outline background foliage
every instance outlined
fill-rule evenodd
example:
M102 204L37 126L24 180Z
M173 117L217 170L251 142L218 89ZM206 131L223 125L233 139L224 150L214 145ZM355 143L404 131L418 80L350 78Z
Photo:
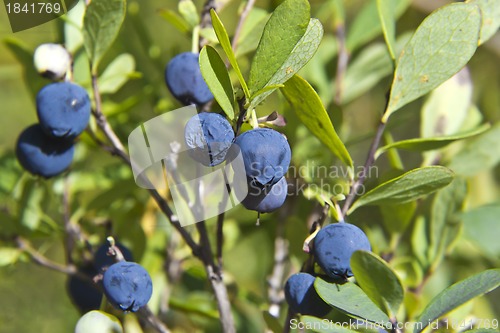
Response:
M363 271L363 261L383 265L378 257L355 257L354 274L368 277L358 282L376 305L387 304L387 313L402 311L402 318L417 316L434 296L454 283L490 268L499 268L500 258L498 215L500 211L500 66L500 37L498 33L477 49L467 69L437 88L421 88L407 106L392 91L388 110L395 111L388 122L382 145L394 144L378 150L376 168L364 184L371 192L351 207L348 221L361 227L369 236L375 254L389 261L389 274L398 273L387 293L374 292L378 277ZM36 46L45 42L64 42L75 57L75 80L90 90L90 70L85 49L95 56L92 69L99 74L104 113L123 142L137 125L157 115L180 107L165 87L163 76L164 66L175 54L191 50L192 13L186 8L186 19L172 19L178 4L174 1L141 0L127 2L126 19L107 53L85 44L67 20L77 20L79 6L66 18L11 35L5 11L0 11L0 91L3 125L0 135L0 266L0 332L71 332L79 316L65 292L65 275L31 264L28 256L15 249L12 237L18 233L30 239L39 253L57 262L64 262L63 176L45 182L33 178L21 169L13 154L16 139L21 130L36 121L34 96L40 87L49 82L35 74L30 56ZM279 2L257 1L240 36L235 57L253 95L267 86L271 93L262 106L258 97L254 100L259 118L276 111L287 118L287 126L280 128L291 144L293 165L307 167L300 182L338 184L348 193L348 177L325 179L313 173L312 165L336 166L342 170L353 161L354 166L362 165L385 107L387 92L393 80L393 61L427 15L447 1L397 1L396 8L382 8L383 29L376 6L385 1L311 1L311 17L319 19L324 31L317 53L299 73L306 81L294 76L281 88L284 78L272 76L278 68L298 65L284 58L260 68L251 64L253 59L266 59L273 50L254 52L266 21ZM91 247L97 248L110 233L132 250L135 258L151 272L156 290L150 305L171 326L182 332L219 332L216 307L202 266L191 254L146 192L135 185L129 168L94 143L85 133L77 146L76 157L67 179L70 184L70 215ZM269 309L268 278L273 273L276 238L283 237L289 250L283 278L299 269L308 256L301 247L323 205L333 194L310 190L301 195L290 197L279 211L261 216L261 226L255 227L256 214L238 207L226 213L224 253L225 276L239 332L258 332L283 324L286 307L283 303L279 322L262 312ZM465 304L450 314L448 318L500 318L499 290ZM236 1L220 1L218 14L231 37L243 5ZM316 90L320 98L292 111L298 91ZM437 167L409 173L414 168L436 164L445 165L455 173L452 184L429 196L421 196L450 182L448 169ZM419 60L430 59L422 39L408 43ZM295 37L297 41L310 28L309 43L319 42L314 19ZM164 267L166 248L178 267L167 279ZM338 56L344 46L351 56L344 73L338 66ZM327 288L322 280L317 280L317 291L350 293L350 285L337 289ZM242 97L241 79L233 69L229 73L237 95ZM232 111L230 93L223 87L227 100L217 100L226 114ZM404 189L418 184L411 195L398 193L394 182L404 182ZM311 121L310 110L326 125L326 132L317 129ZM425 63L418 66L423 86L435 78L425 78ZM331 312L330 318L342 321L348 318L340 312ZM215 239L215 221L208 221L209 236ZM203 37L216 42L215 32L201 31ZM479 42L484 43L492 33L482 29ZM129 315L126 320L131 333L137 325ZM440 59L429 68L430 72L447 61ZM277 26L272 32L294 38ZM472 9L466 23L473 25L475 13ZM467 53L462 44L451 52ZM80 242L78 254L85 255L84 242ZM338 42L345 27L345 45ZM204 3L194 1L199 13ZM332 208L329 220L339 216ZM289 50L277 52L284 57L294 48ZM432 308L421 317L433 316ZM216 50L223 56L223 48L217 45ZM401 62L398 71L408 70ZM168 301L169 310L159 305ZM328 116L335 128L328 128ZM472 43L470 55L477 47ZM339 144L344 141L347 152Z

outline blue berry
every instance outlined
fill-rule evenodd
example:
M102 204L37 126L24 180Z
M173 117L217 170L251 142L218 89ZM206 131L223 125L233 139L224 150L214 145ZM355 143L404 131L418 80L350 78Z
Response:
M171 59L166 68L165 73L165 80L168 88L175 98L185 105L195 104L202 105L212 100L213 96L205 81L204 80L200 70L198 61L199 55L196 53L184 52Z
M18 160L24 169L35 175L39 175L48 178L55 176L61 173L69 167L72 161L74 153L74 147L72 142L57 140L46 135L39 124L35 124L25 129L19 136L16 147L16 153Z
M109 302L115 307L124 311L130 311L135 312L147 304L152 294L152 283L151 278L148 273L143 267L136 263L122 261L112 265L105 271L102 282L104 292Z
M234 140L234 132L230 124L225 117L219 114L203 112L193 117L186 124L184 133L186 145L190 148L188 152L192 158L206 166L214 166L222 163L225 159L226 155Z
M254 183L250 182L248 186L249 191L242 203L247 209L257 211L261 213L269 213L281 207L286 199L287 194L288 184L285 177L283 177L274 185L261 186Z
M100 246L97 250L94 255L94 264L97 270L100 271L107 267L108 267L115 263L114 259L110 256L107 255L108 250L110 245L106 242ZM128 261L133 261L133 256L130 250L122 244L116 241L116 245L122 253L125 260Z
M243 133L236 138L235 142L239 147L244 161L246 175L252 181L261 185L272 185L278 182L286 173L289 167L291 159L291 151L288 142L284 136L275 130L267 128L258 128Z
M350 265L350 260L353 253L358 250L372 251L368 238L362 230L354 225L343 222L341 223L329 224L318 232L314 240L314 253L317 262L326 274L333 278L345 278L353 275Z
M82 279L79 276L73 275L68 278L67 283L67 291L74 305L83 313L87 312L91 310L99 309L101 304L102 294L90 281ZM80 271L84 274L86 274L90 279L99 273L97 271L93 266L85 266Z
M47 135L59 138L73 139L84 131L88 124L90 118L91 108L89 97L85 89L76 84L68 82L58 82L47 85L39 91L36 98L37 112L40 124Z
M314 286L315 277L307 273L300 272L293 275L288 279L285 285L285 298L292 312L304 315L310 315L318 317L324 317L332 308L320 298L315 289Z

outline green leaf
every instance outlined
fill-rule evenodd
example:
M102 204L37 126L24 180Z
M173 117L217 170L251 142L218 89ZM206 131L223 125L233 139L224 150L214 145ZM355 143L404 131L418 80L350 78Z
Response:
M188 22L187 22L180 16L175 12L171 10L160 10L160 16L182 33L188 34L191 30L191 27L190 27Z
M308 27L303 37L299 41L281 66L268 81L263 88L253 94L251 98L252 100L251 105L248 109L252 109L274 91L272 89L261 94L258 93L264 90L271 86L275 86L284 83L288 80L304 66L313 56L317 50L321 41L323 34L323 29L321 23L316 19L311 19Z
M285 87L281 88L281 92L292 106L301 122L336 156L347 166L352 167L353 163L349 154L343 143L337 134L327 113L319 97L309 83L297 75L295 75L285 83Z
M97 74L97 68L102 57L109 48L117 36L125 16L126 8L126 4L125 0L93 0L88 6L85 14L83 30L84 40L84 45L92 65L92 72Z
M304 0L284 0L275 10L267 22L251 65L249 81L249 85L251 96L269 84L283 83L281 82L270 82L272 78L283 66L298 43L304 36L310 22L310 6L308 1Z
M370 298L364 293L362 289L353 283L349 282L341 285L341 284L328 283L320 278L316 278L315 281L314 286L318 294L325 302L343 312L355 318L358 318L383 325L389 322L388 316L374 304Z
M427 267L429 263L428 256L428 249L429 241L427 236L428 232L427 233L428 226L425 217L420 215L415 220L415 221L411 236L411 244L412 252L419 261L423 267Z
M37 72L33 64L33 53L24 43L17 39L11 38L5 38L4 42L6 46L14 55L23 68L24 72L24 80L33 98L35 98L38 92L47 82L47 80L43 79Z
M460 221L457 216L461 212L467 193L467 182L462 178L456 177L453 183L436 194L433 200L431 209L429 235L430 242L428 251L431 262L435 265L439 264L447 248L456 238L460 229Z
M370 0L356 16L354 22L347 29L348 33L346 43L347 48L351 53L364 44L374 38L382 32L381 22L378 16L377 0ZM399 18L404 13L411 3L411 0L400 0L396 2L395 19Z
M116 57L113 62L109 64L99 78L99 90L101 94L112 94L116 92L127 82L129 78L133 77L134 72L135 68L135 60L131 54L125 53Z
M206 45L200 52L199 60L201 72L205 81L219 104L230 120L234 118L234 98L233 87L226 66L217 51L213 47Z
M323 319L311 316L301 316L300 321L304 327L305 331L309 332L310 331L320 333L357 333L357 331L351 330L347 328L337 324L333 322L327 322Z
M283 332L283 328L281 323L280 323L279 319L273 316L267 311L262 311L263 318L266 323L268 329L272 331L274 333L279 333Z
M356 209L362 206L367 205L394 204L404 203L412 201L424 196L432 193L449 184L453 180L454 176L453 172L447 168L440 166L427 167L414 169L400 176L383 183L361 196L350 208L348 214L352 213Z
M196 7L193 2L194 1L188 0L180 0L178 4L178 10L179 12L187 23L193 28L199 24L200 20Z
M78 1L74 7L66 13L66 17L64 25L64 41L66 49L73 55L83 44L83 36L82 32L83 20L86 6L84 2Z
M420 130L421 136L424 138L456 134L461 128L467 116L468 109L470 108L472 96L473 88L469 71L466 67L460 71L431 92L424 104L421 111L421 126Z
M438 149L444 147L453 142L464 139L472 137L480 134L484 132L490 128L490 124L484 124L478 128L458 134L438 137L424 138L418 138L399 141L382 147L378 149L375 155L377 159L381 154L382 154L390 149L394 148L413 151L425 151Z
M483 44L493 36L497 32L500 27L500 6L497 0L470 0L466 3L478 5L480 9L482 17L482 23L480 36L479 41L479 45Z
M396 29L395 25L396 21L396 7L397 1L393 0L377 0L377 4L378 14L387 48L392 59L395 60L396 57L395 52L395 41Z
M415 201L405 203L392 205L381 205L380 208L383 218L383 223L386 228L391 234L396 233L400 233L404 232L412 220L417 206Z
M243 25L240 36L236 42L237 47L235 52L237 57L239 57L250 52L254 51L258 46L260 38L264 29L266 23L270 16L268 12L262 9L254 7L249 14Z
M500 284L500 269L489 269L459 282L447 288L431 300L418 319L417 322L423 323L420 325L415 325L414 333L418 333L428 326L430 323L463 304L476 297L487 293L497 288Z
M371 90L382 79L392 74L394 69L394 64L387 50L387 47L382 43L373 43L362 49L349 65L346 72L343 84L342 104L346 104L365 93ZM411 37L411 33L407 32L398 37L395 47L395 52L399 53Z
M498 235L491 230L499 230L499 225L498 216L500 216L500 204L492 204L490 205L481 206L461 214L459 217L462 221L464 225L464 237L472 241L477 247L481 249L484 254L488 255L492 258L496 258L500 257L500 242L498 242Z
M248 87L244 78L242 74L231 46L230 40L226 30L223 24L215 11L212 8L210 12L214 30L221 45L231 65L235 71L244 92L246 98L249 99L250 97L250 93Z
M363 251L355 251L350 259L351 267L357 282L363 290L378 307L383 310L391 319L395 317L404 298L404 291L401 283L398 277L384 260L371 252Z
M36 230L39 226L43 218L43 212L42 205L43 201L47 194L45 190L45 186L38 181L33 179L29 179L25 184L23 188L22 195L20 202L18 215L20 219L20 224L26 228L30 230Z
M0 249L0 267L11 265L16 263L18 259L22 252L19 248L13 248L3 247L1 248Z
M472 176L482 171L492 168L500 162L500 145L497 143L500 142L500 124L496 124L491 129L468 142L451 160L447 166L457 174L465 176Z
M461 3L452 3L433 12L422 22L411 39L403 50L397 64L391 90L388 107L382 121L386 122L391 114L407 104L431 91L463 68L475 52L478 43L481 18L479 7Z

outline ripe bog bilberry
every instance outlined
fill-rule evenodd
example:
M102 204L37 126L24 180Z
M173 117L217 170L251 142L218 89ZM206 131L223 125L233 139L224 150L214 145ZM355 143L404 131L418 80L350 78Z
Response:
M102 293L94 286L93 286L91 281L84 280L79 277L80 276L72 275L68 278L66 286L69 296L75 306L83 313L87 312L91 310L99 309L101 302L102 297ZM85 274L91 278L99 272L92 266L87 266L80 269L81 272Z
M47 136L44 132L39 124L34 124L23 131L19 136L16 147L16 155L23 168L35 175L39 175L48 178L55 176L61 173L69 167L72 161L74 152L74 147L72 142L58 140Z
M124 311L130 311L135 312L147 304L152 294L152 283L151 278L146 270L137 263L123 261L111 265L104 273L102 283L104 292L109 302L115 307Z
M350 259L353 253L358 250L362 250L371 251L371 247L368 239L364 232L357 226L344 222L327 225L318 232L314 240L314 253L317 262L326 274L333 278L342 278L349 277L353 275L350 265Z
M253 210L263 213L268 213L277 209L283 205L287 195L288 184L285 177L282 177L276 184L272 185L263 186L250 182L248 186L249 193L242 202L246 209Z
M213 95L205 82L201 73L198 60L199 56L197 53L188 52L184 52L171 59L166 68L165 73L165 80L168 88L175 98L185 105L195 104L202 105L213 99Z
M66 138L70 139L74 138L84 131L90 119L91 106L89 97L85 89L76 84L68 82L58 82L47 85L39 91L36 98L37 112L40 124L47 135L59 138Z
M275 130L267 128L258 128L243 133L236 138L235 143L239 146L244 162L246 174L249 180L261 185L271 185L275 184L284 176L288 169L291 159L291 151L288 142L284 136Z
M230 124L225 117L216 113L211 113L204 112L192 117L186 124L184 133L186 145L191 149L188 152L192 158L206 166L214 166L222 163L225 159L228 150L232 145L234 138L234 132Z
M288 279L285 285L285 298L292 312L304 315L310 315L320 317L325 316L331 309L331 307L321 299L314 288L315 277L307 273L300 272L293 275Z

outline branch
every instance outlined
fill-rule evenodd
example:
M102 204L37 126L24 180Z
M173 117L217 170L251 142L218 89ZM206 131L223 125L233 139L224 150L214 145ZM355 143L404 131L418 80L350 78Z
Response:
M206 28L208 28L212 26L211 18L210 14L210 10L213 9L217 11L216 1L214 0L207 0L204 5L201 14L200 24L199 26L200 30ZM199 41L199 47L200 51L207 43L208 45L208 40L202 37Z
M335 86L336 90L334 95L335 103L340 106L342 102L343 88L343 83L349 59L349 55L346 47L345 36L345 27L343 22L341 23L337 23L337 26L335 32L337 39L339 48L337 66L335 80Z
M369 168L374 164L375 160L375 155L376 151L380 144L381 139L387 123L380 122L378 126L376 134L372 142L369 150L367 156L365 163L361 172L358 178L351 187L350 191L343 206L342 210L342 214L345 216L353 202L356 194L359 188L363 185L365 180L366 180Z
M243 11L240 16L232 41L232 48L234 53L236 53L237 45L243 26L249 14L255 3L255 0L248 0Z
M47 268L54 271L73 276L77 276L83 280L90 281L87 275L80 273L75 266L71 264L67 265L62 265L53 261L49 259L33 248L30 242L20 237L17 237L16 240L17 247L24 252L29 255L33 262L40 266Z

